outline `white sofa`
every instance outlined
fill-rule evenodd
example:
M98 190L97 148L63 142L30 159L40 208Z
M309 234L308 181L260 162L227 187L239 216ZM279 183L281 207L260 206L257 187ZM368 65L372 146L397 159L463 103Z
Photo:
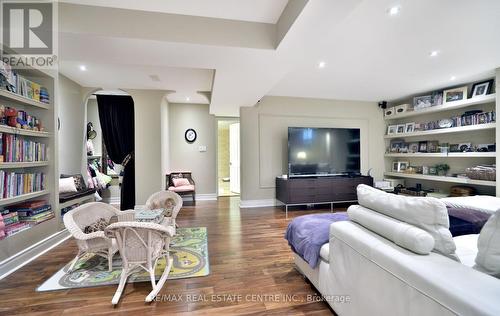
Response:
M462 264L443 255L433 252L427 255L419 255L400 247L394 243L353 222L348 221L333 223L330 228L330 240L320 250L321 261L314 270L299 256L295 254L295 265L310 281L323 296L338 315L500 315L500 280L470 268L474 263L477 235L462 236L454 239L457 247L456 254L460 257Z

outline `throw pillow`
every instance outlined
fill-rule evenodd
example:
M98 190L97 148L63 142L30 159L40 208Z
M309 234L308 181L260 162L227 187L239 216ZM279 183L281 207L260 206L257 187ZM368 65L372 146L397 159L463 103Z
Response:
M420 228L428 232L434 238L435 242L434 250L455 260L458 260L455 254L456 247L449 229L449 221L448 212L445 204L437 199L429 197L409 197L392 194L390 194L366 185L358 185L357 190L358 200L359 204L365 207L388 216Z
M76 192L77 192L77 187L76 189L74 178L72 177L68 177L70 178L63 178L59 179L59 193Z
M84 233L87 234L88 234L99 231L104 231L104 230L108 225L109 224L104 218L100 218L94 223L85 227L84 229Z
M478 252L475 260L476 264L475 269L500 278L500 212L496 211L494 215L486 222L479 235L478 242Z
M190 183L188 179L184 178L176 178L172 180L175 187L183 186L187 186L191 184Z

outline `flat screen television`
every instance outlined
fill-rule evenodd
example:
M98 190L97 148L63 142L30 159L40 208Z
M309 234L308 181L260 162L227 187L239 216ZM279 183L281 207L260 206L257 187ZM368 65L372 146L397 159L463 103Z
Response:
M288 177L324 176L343 175L356 173L360 173L360 129L344 128L318 128L288 127Z

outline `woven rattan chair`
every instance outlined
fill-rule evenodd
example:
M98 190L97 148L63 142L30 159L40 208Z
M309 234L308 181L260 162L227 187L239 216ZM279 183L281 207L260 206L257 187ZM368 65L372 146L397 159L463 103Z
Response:
M122 271L119 284L116 292L112 299L112 304L116 305L120 299L128 278L131 274L143 269L149 273L152 286L152 290L144 301L150 302L154 299L164 284L172 267L173 259L169 255L169 246L171 237L175 234L175 228L165 224L165 220L160 224L145 222L119 222L109 225L105 230L106 236L110 238L115 238L117 242L122 260ZM166 261L166 266L158 282L155 282L155 268L159 259L164 257Z
M119 210L108 204L97 202L92 202L80 206L70 211L64 215L63 221L66 228L75 239L78 247L78 253L69 268L68 273L72 272L75 265L80 257L88 253L92 253L108 259L109 272L112 270L112 262L113 256L118 249L115 242L111 239L105 236L104 231L100 231L89 233L84 233L84 228L95 223L102 218L109 222L110 218L114 215L121 215Z
M178 194L174 192L165 190L161 191L155 193L150 196L146 202L146 209L150 209L167 208L166 202L169 198L174 200L175 205L172 211L171 217L166 217L170 221L169 224L177 228L176 219L179 212L182 207L183 203L182 197Z

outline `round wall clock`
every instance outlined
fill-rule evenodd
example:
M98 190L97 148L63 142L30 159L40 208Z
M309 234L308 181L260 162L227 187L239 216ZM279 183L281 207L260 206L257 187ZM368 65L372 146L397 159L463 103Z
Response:
M196 140L197 136L197 134L195 130L193 129L187 129L185 133L185 139L187 142L192 143Z

